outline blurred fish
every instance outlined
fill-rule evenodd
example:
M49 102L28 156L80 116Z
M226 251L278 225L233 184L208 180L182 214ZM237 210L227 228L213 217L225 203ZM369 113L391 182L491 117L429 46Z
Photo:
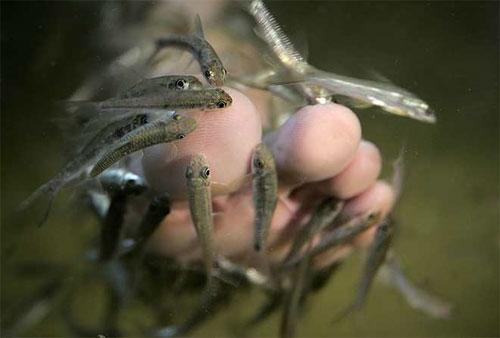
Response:
M250 0L247 6L249 11L257 22L257 28L261 37L266 43L280 62L279 69L270 73L266 79L260 79L261 87L269 87L273 85L293 85L297 87L299 92L311 103L330 103L332 95L349 98L344 103L352 107L360 107L377 106L390 113L415 119L423 122L434 123L436 118L434 113L425 102L411 93L392 84L358 79L320 70L310 66L295 48L272 15L261 0Z
M255 268L242 266L231 261L223 256L219 256L217 259L217 263L220 273L233 276L236 276L253 285L255 285L263 289L272 291L276 290L276 286L269 277L263 274Z
M394 228L394 221L388 218L378 225L374 240L369 250L367 258L364 264L363 272L360 281L355 298L352 304L338 315L334 318L333 322L336 322L352 312L360 309L363 305L369 292L374 279L381 266L385 262L387 253L392 243Z
M142 253L145 244L150 237L158 227L163 220L170 212L170 198L168 193L164 193L153 198L142 220L135 236L135 243L134 247L132 251L135 255Z
M453 308L452 304L434 295L423 289L416 286L408 277L404 272L400 264L392 251L388 253L387 258L381 270L381 275L386 282L398 290L412 308L419 310L432 317L432 318L443 319L449 319Z
M308 223L304 226L301 229L295 237L293 245L284 261L285 264L293 257L300 253L303 247L314 235L322 230L336 219L343 207L344 202L331 197L329 197L322 201L320 205L316 209Z
M110 201L109 197L105 194L94 190L87 191L85 196L89 207L94 212L98 219L104 219L105 216L110 205Z
M118 98L125 98L138 97L146 95L163 93L168 90L199 90L203 89L203 85L195 76L185 75L166 75L158 77L141 80L141 81L117 95Z
M378 216L377 214L370 214L354 217L330 232L324 235L319 243L310 250L311 257L316 256L341 244L345 243L353 238L357 235L371 227L377 222ZM289 258L282 266L283 269L289 269L300 263L304 256L296 255Z
M189 51L197 60L199 62L202 73L211 85L219 87L223 85L227 72L217 54L213 48L205 38L202 27L200 18L197 14L195 22L195 33L191 35L184 35L172 34L160 39L156 41L157 50L155 54L159 52L161 49L169 47L174 47Z
M262 306L259 309L245 324L246 327L251 328L266 319L277 310L279 309L280 305L282 305L285 296L283 292L277 291L278 292L273 292L269 295L266 303Z
M293 274L292 285L291 290L287 294L285 298L284 307L280 328L280 337L290 338L296 336L296 328L301 304L305 299L309 288L307 284L311 268L311 257L310 252L311 240L309 240L308 246L304 255L304 256L299 265L295 270Z
M128 155L139 150L161 143L166 143L181 139L196 129L197 125L196 121L192 118L175 114L166 120L159 120L143 126L125 135L114 148L103 155L90 172L90 177L95 177L119 160Z
M104 189L110 195L111 199L110 205L108 209L101 228L100 244L99 261L103 262L108 261L115 257L120 246L122 228L127 204L127 200L130 195L138 195L146 190L146 185L144 180L139 176L125 169L114 169L107 172L100 177L100 182Z
M204 257L208 283L212 280L212 273L214 261L214 255L213 232L214 227L213 222L213 213L210 186L210 170L206 158L201 154L197 154L191 160L186 169L185 175L187 180L187 188L189 205L191 217L196 230L197 235L201 245L203 257Z
M277 197L278 181L274 158L271 152L264 143L260 143L255 150L252 159L252 180L253 200L256 214L255 219L255 228L254 247L257 252L264 248L266 239L271 221L277 204Z
M147 189L147 185L144 179L140 176L126 169L119 168L108 170L107 172L100 176L99 180L103 188L108 194L113 195L119 193L129 195L135 195L139 194L143 192Z
M57 294L63 283L63 279L58 277L52 279L48 282L44 284L32 294L22 301L12 309L4 310L2 316L2 336L7 337L19 337L21 332L36 325L46 318L53 309Z
M111 260L116 255L119 245L121 237L122 229L127 203L127 195L122 193L117 193L112 196L110 206L104 219L101 230L100 236L99 255L98 260L101 262L105 262Z
M211 314L215 313L215 306L221 302L227 295L227 289L225 292L220 282L214 280L208 285L211 286L205 289L199 306L195 310L182 324L169 326L156 330L153 332L148 332L148 336L161 337L175 337L184 336L190 331L202 323L209 318Z

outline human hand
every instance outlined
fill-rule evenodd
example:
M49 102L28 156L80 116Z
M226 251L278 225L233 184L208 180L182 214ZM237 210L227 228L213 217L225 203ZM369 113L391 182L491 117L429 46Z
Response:
M254 254L254 214L251 185L245 183L250 171L250 162L253 151L262 138L262 118L248 97L233 89L226 89L233 99L233 104L224 110L186 113L196 118L199 127L181 142L161 145L146 149L142 162L142 168L151 187L158 192L167 191L173 197L172 210L154 234L149 244L149 250L163 255L174 256L182 262L201 258L201 251L185 198L186 194L185 168L192 155L203 152L210 166L214 209L214 239L217 253L236 260L250 262ZM292 242L294 235L307 220L312 212L303 213L302 205L316 205L328 195L347 200L342 215L349 217L378 211L383 218L392 208L395 193L388 184L377 180L381 167L381 159L378 149L371 143L361 140L361 129L359 121L354 113L345 107L335 104L309 106L299 109L290 119L277 130L265 136L264 141L274 153L279 177L279 199L269 232L266 251L271 262L277 262L284 258ZM367 245L372 241L375 229L373 227L346 244L318 256L314 263L318 267L326 265L347 255L353 248Z

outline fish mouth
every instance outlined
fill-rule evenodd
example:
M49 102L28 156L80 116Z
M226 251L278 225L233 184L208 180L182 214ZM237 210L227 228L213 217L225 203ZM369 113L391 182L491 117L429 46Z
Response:
M425 122L433 124L437 122L437 119L436 114L434 110L430 108L429 107L426 111L421 114L417 115L419 116L413 116L417 119L423 122Z

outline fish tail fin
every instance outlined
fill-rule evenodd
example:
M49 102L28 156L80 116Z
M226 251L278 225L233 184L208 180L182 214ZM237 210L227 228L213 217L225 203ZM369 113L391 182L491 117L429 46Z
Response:
M63 186L64 181L57 179L53 179L41 186L36 190L25 200L20 204L18 208L18 212L22 212L29 208L38 200L43 196L47 194L48 201L46 206L40 219L37 224L39 228L46 222L48 218L54 201L57 194Z
M71 114L75 114L76 113L80 115L85 115L90 113L88 112L94 112L98 107L98 102L93 101L89 100L61 100L56 102L57 105L63 108Z
M350 314L360 309L363 303L358 296L350 305L339 313L332 319L331 324L335 324L337 323L346 317Z

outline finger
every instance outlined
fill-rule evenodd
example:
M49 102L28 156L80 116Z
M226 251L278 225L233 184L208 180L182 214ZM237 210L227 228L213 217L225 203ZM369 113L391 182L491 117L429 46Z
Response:
M145 149L142 163L146 179L154 189L161 192L166 191L174 198L185 198L185 183L184 174L187 162L194 154L202 153L206 157L210 167L211 175L211 181L230 188L237 188L236 184L246 175L249 169L249 162L254 148L261 141L261 122L260 117L251 101L241 93L233 89L224 88L233 100L232 105L224 109L216 110L191 112L185 113L196 118L198 125L197 129L182 140L169 144L164 144Z
M353 157L359 144L361 135L361 129L359 121L354 113L347 108L336 104L307 106L301 109L294 115L277 131L270 135L266 140L274 154L281 184L290 189L304 183L319 181L334 176L343 170Z
M361 193L374 184L380 173L382 162L379 150L375 145L367 141L362 141L359 146L353 158L344 170L334 177L302 186L298 191L294 192L294 198L298 200L305 200L313 196L320 198L326 196L333 196L342 199L349 199Z

